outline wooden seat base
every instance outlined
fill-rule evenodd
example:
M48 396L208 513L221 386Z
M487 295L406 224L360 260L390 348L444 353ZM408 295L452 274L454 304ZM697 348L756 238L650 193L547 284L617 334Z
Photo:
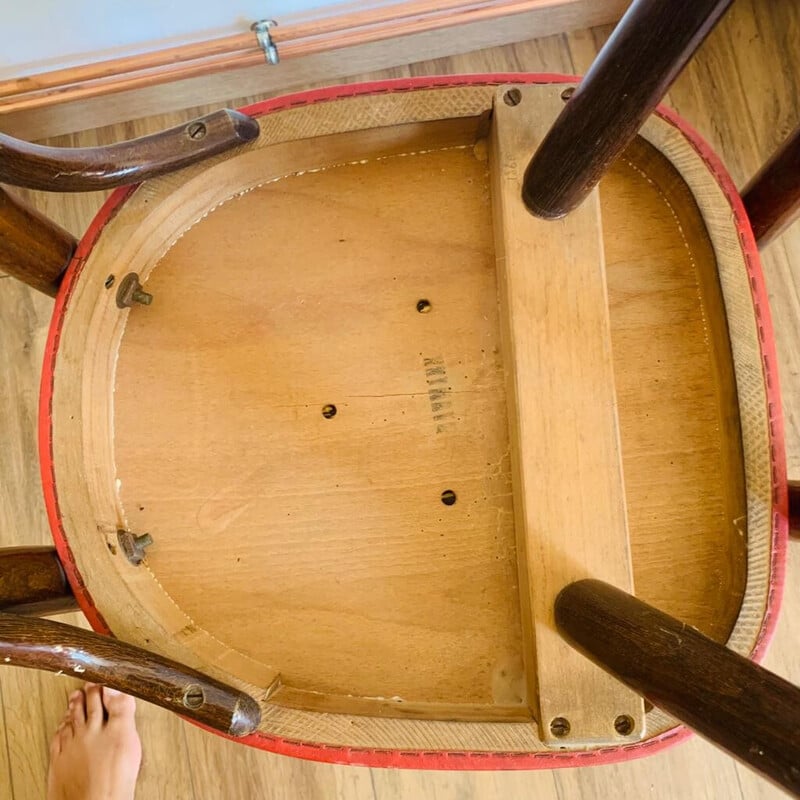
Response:
M120 204L92 249L84 240L61 300L53 342L51 515L65 538L102 622L123 639L152 648L248 689L263 702L260 745L276 749L276 737L345 747L531 753L545 750L535 733L523 651L508 421L498 305L486 122L494 87L458 85L330 101L264 115L261 140L235 155L143 185ZM654 118L599 186L612 348L634 583L637 596L745 653L757 643L769 592L772 521L758 510L770 502L768 413L752 299L748 309L749 275L724 194L705 164L671 123ZM135 270L154 303L122 311L114 303L115 284ZM153 537L143 565L132 566L117 545L119 529ZM648 714L647 737L662 737L673 724L658 712ZM528 563L528 581L537 581L536 563ZM540 90L561 95L558 84Z

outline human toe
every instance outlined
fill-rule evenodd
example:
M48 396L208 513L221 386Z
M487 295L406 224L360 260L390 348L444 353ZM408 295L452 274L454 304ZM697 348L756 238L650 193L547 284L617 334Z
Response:
M86 723L90 728L96 729L101 727L104 720L102 694L102 687L96 684L91 684L87 683L84 690L86 701Z
M102 694L103 703L109 716L109 721L113 718L125 719L131 718L135 715L136 705L134 698L117 690L112 689L108 687L102 687Z

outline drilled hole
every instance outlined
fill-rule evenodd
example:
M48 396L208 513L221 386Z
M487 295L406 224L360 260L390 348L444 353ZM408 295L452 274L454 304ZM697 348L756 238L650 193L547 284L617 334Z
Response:
M104 283L105 288L108 289L112 287L114 285L115 281L115 277L113 274L109 274Z
M420 313L426 313L430 312L431 308L431 304L429 300L425 299L420 299L416 305L416 310Z
M185 689L182 701L184 706L190 709L199 709L205 702L205 698L203 690L198 684L191 684Z
M562 91L561 96L562 100L567 101L571 98L576 90L576 87L572 86L567 88Z
M616 717L614 723L614 727L617 733L622 736L628 736L633 732L635 725L634 721L631 716L624 714Z
M322 414L324 418L329 419L333 418L337 413L337 409L335 405L331 404L326 404L322 409Z
M503 98L506 105L510 106L514 106L518 105L521 101L522 97L521 92L518 88L513 88L506 91Z
M446 489L441 494L441 502L447 506L451 506L456 503L457 497L456 493L450 489Z
M565 717L556 717L551 721L550 726L551 733L555 736L560 738L568 735L570 731L570 723Z

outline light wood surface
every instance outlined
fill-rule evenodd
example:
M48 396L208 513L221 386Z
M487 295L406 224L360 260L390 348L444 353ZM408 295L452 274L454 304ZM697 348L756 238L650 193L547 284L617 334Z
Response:
M493 20L533 12L545 29L559 30L559 18L565 31L585 23L584 0L509 0L505 2L434 2L422 1L402 3L375 9L330 16L302 23L273 26L269 36L277 49L280 62L372 43L401 40L413 48L413 37L447 29L451 43L461 40L459 26L466 24L487 24L486 31L491 36ZM78 67L69 68L4 82L0 86L0 114L13 114L19 111L78 104L86 99L135 90L228 71L264 65L265 55L252 32ZM592 12L612 21L619 10L618 0L595 0Z
M359 72L389 68L419 59L443 58L458 53L519 41L522 37L545 36L583 26L603 24L620 18L630 0L517 0L506 3L462 3L470 12L455 14L456 26L446 14L409 18L381 27L350 29L324 37L287 42L280 50L284 55L300 54L300 58L283 58L278 66L265 65L263 53L245 54L245 65L229 55L213 56L214 71L206 60L162 69L172 73L170 83L157 82L150 70L64 86L31 95L17 95L0 102L0 122L5 132L24 139L36 139L156 114L160 114L202 103L218 103L247 94L285 92L313 81L333 82ZM499 6L512 6L515 13L496 16Z
M508 454L488 182L493 164L480 159L479 132L496 90L476 85L389 93L291 109L261 118L262 136L240 152L146 184L116 212L81 270L61 330L52 401L54 471L64 527L88 590L116 635L232 681L243 681L266 700L261 731L341 746L529 751L542 748L531 725L501 725L497 719L525 719ZM734 646L752 651L767 593L769 520L753 521L744 558L740 443L718 269L743 288L735 339L757 340L741 250L730 234L729 207L707 169L670 124L653 118L642 133L685 166L716 243L715 259L695 205L674 169L654 147L640 140L602 186L602 203L610 211L605 239L626 472L638 592L725 641L745 591L746 613L734 629ZM137 273L159 301L120 314L111 286L118 263ZM154 536L146 563L132 568L114 545L118 527ZM553 597L563 581L548 576L537 555L523 564L519 579ZM749 416L766 429L763 381L753 378ZM740 355L742 375L762 375L757 347ZM590 526L605 493L587 498L580 527ZM579 413L554 401L547 416L568 420ZM313 234L298 235L296 220L313 210ZM746 456L764 449L763 435L750 429ZM542 89L555 116L563 85ZM770 486L770 471L755 463L753 485ZM562 579L593 573L588 549L583 562ZM664 716L652 717L648 737L671 727ZM442 486L455 489L458 505L441 507ZM626 555L599 551L610 573ZM264 269L264 220L270 221L269 269ZM573 308L551 318L555 327L580 315ZM361 715L359 719L311 713L323 709ZM340 409L334 419L323 417L326 398ZM679 592L669 578L676 568L684 575ZM602 715L614 721L613 690ZM430 298L428 313L417 312L418 297ZM554 670L566 648L545 663ZM576 527L568 515L557 528ZM753 577L744 585L745 559Z
M217 798L237 800L253 797L434 798L576 797L597 798L779 798L782 794L698 739L665 753L622 765L549 773L463 774L372 771L301 762L252 751L204 733L157 709L141 708L140 722L145 738L145 760L139 798ZM800 24L800 14L792 0L782 0L768 5L740 0L671 91L669 101L708 138L741 186L795 123L800 86L794 44ZM41 505L35 444L35 411L41 352L50 303L9 279L0 279L0 367L3 371L0 426L6 446L0 450L2 544L45 544L47 525ZM47 740L62 713L69 686L63 678L6 668L0 674L6 747L0 749L0 796L26 800L43 795ZM772 245L763 258L772 300L786 413L790 477L800 475L800 446L795 409L800 402L800 304L795 272L800 255L800 231L794 229ZM412 73L512 69L582 71L608 32L605 28L412 67ZM784 609L766 666L800 684L796 645L800 638L800 583L792 578L800 571L800 548L791 548ZM98 195L63 198L35 195L36 205L78 235L102 200ZM173 115L144 123L84 134L57 143L90 144L114 140L181 121Z
M644 711L642 700L572 649L556 632L553 614L555 597L565 585L588 575L602 575L616 586L634 591L619 428L599 190L593 192L582 206L564 220L551 222L531 216L521 200L522 178L531 152L538 146L563 107L562 87L500 87L495 94L489 162L508 416L510 432L520 600L528 690L542 740L551 746L575 747L643 737ZM615 731L614 720L624 714L631 722L625 738Z

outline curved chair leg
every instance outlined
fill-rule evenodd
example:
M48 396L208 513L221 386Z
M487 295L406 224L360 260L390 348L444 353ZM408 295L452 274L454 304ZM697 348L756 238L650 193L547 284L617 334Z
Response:
M77 605L54 547L0 549L0 663L64 673L107 685L179 713L232 736L243 736L255 730L260 722L260 708L252 697L192 669L132 645L65 624L23 616L77 610Z
M57 148L34 145L0 133L0 182L46 191L62 192L104 190L138 182L182 168L257 138L261 129L256 121L240 112L224 109L182 125L137 139L106 146L87 148Z
M257 121L236 111L222 110L181 126L126 142L96 148L56 148L34 145L0 134L0 182L48 191L82 191L103 190L134 183L182 168L257 138L260 130ZM34 209L0 189L0 269L42 292L54 296L76 246L75 238Z
M252 697L188 667L126 643L54 621L27 618L0 612L0 663L67 674L106 685L171 710L231 736L243 736L253 732L260 722L260 707Z

